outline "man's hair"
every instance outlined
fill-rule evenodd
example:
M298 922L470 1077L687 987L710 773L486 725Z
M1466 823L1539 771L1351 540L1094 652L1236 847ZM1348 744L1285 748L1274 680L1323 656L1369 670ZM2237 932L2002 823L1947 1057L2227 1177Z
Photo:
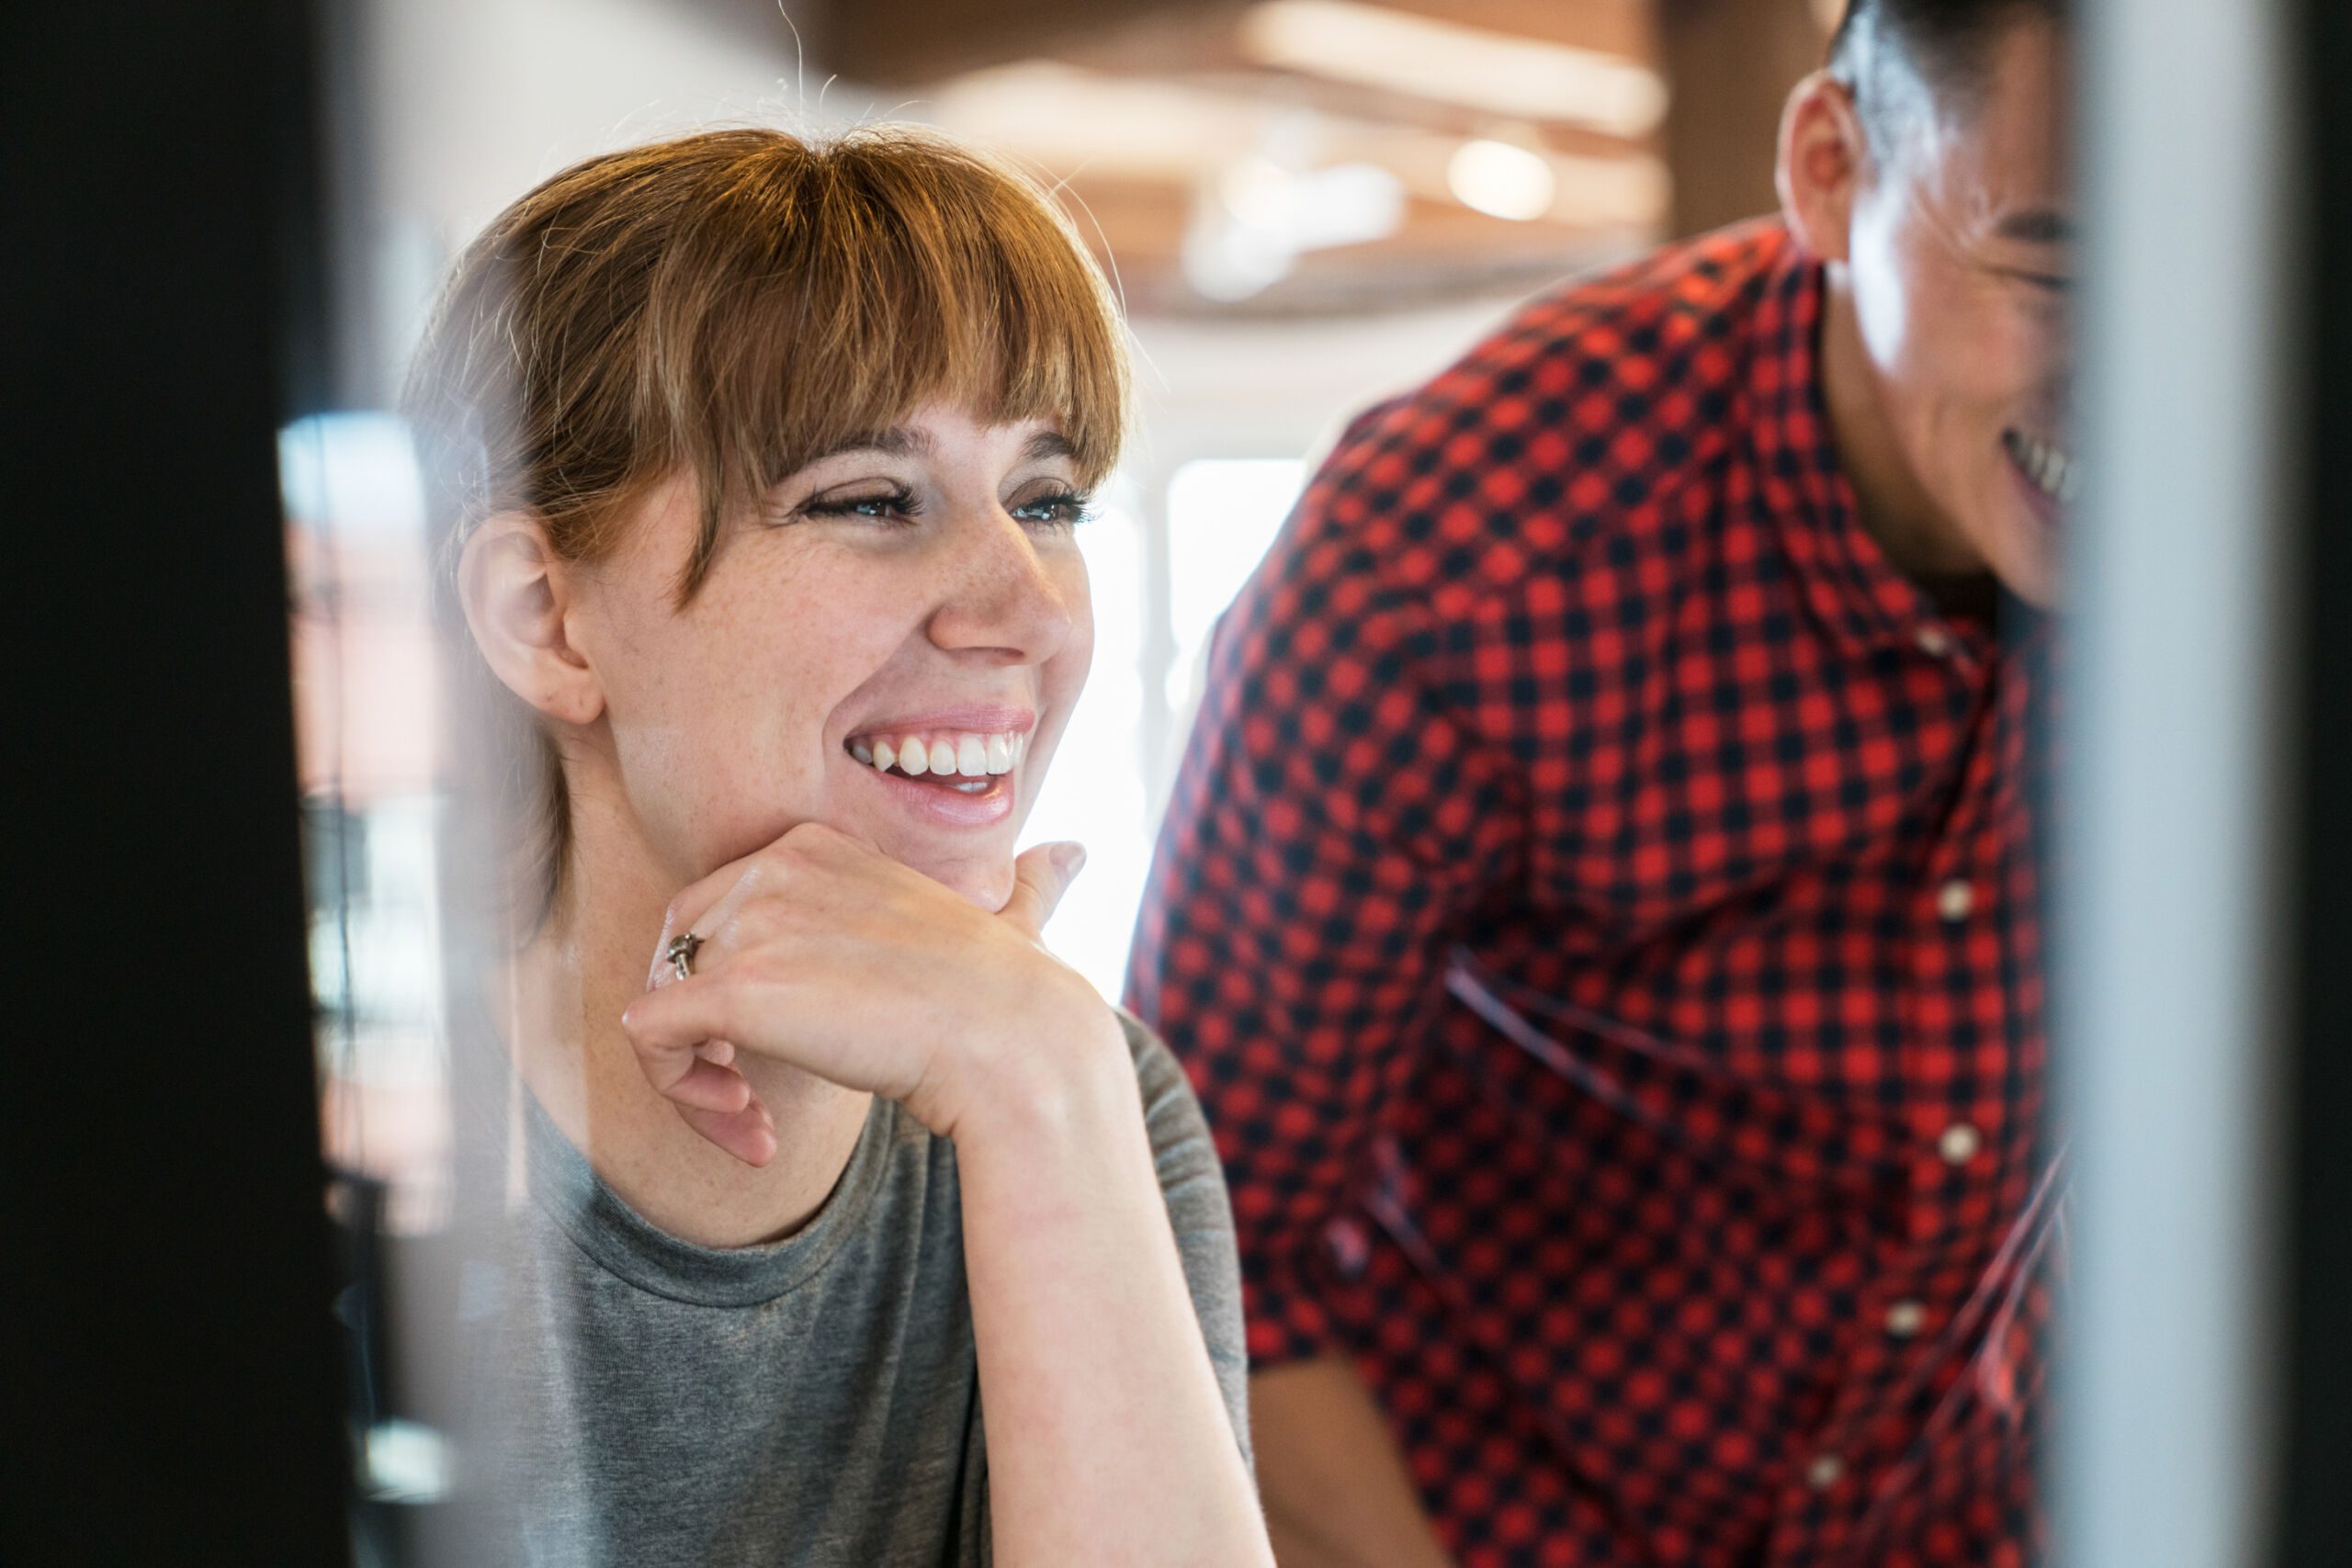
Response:
M558 174L508 207L461 255L415 359L405 402L425 472L441 565L436 586L444 633L470 652L453 576L466 537L489 515L529 513L560 559L592 562L612 552L632 503L670 475L692 475L702 502L697 538L676 591L689 600L710 567L722 520L825 452L887 429L926 401L943 400L989 422L1054 421L1070 445L1080 484L1097 484L1114 466L1129 418L1127 350L1114 299L1068 219L1034 181L944 137L919 129L876 125L820 141L760 128L707 132L594 158ZM515 878L513 912L526 925L544 915L560 886L570 840L569 801L551 739L477 659L463 656L476 732L467 738L492 775L471 780Z
M1829 45L1828 70L1851 91L1875 152L1884 158L1922 114L1971 107L1984 85L1996 39L2007 27L2022 20L2041 19L2064 25L2069 11L2068 0L1850 0Z

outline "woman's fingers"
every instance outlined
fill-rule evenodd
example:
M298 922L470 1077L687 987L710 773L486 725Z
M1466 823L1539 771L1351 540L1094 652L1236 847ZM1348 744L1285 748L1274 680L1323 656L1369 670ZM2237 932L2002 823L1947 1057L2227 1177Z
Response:
M1035 846L1015 859L1015 889L1000 914L1034 942L1041 938L1043 929L1085 863L1086 853L1083 846L1072 840Z
M774 1156L777 1146L772 1117L761 1103L754 1099L740 1110L725 1112L681 1105L680 1112L685 1122L702 1136L748 1164L762 1168Z
M712 973L729 956L729 924L747 902L810 871L838 873L877 852L854 839L817 825L801 825L757 853L723 864L680 893L670 904L648 976L648 991L624 1012L622 1022L648 1078L698 1134L752 1165L763 1165L775 1152L773 1120L733 1064L737 1047L725 1037L722 1023L733 987L715 982ZM684 977L668 953L674 939L690 932L703 942Z
M760 1167L772 1157L775 1148L773 1118L753 1094L748 1079L731 1064L735 1048L724 1040L702 1037L682 1043L666 1037L657 1041L628 1031L642 1070L655 1089L676 1106L682 1118L698 1134L745 1162ZM636 1011L634 1006L623 1018L625 1031Z
M648 976L648 989L661 988L679 978L669 953L672 942L679 936L693 933L707 939L749 893L757 880L750 875L760 857L755 854L724 864L679 893L669 905Z
M678 894L669 906L648 977L648 989L661 988L679 978L668 953L671 942L679 935L692 933L707 941L723 937L726 926L744 904L790 880L796 870L842 872L865 861L894 865L868 844L819 823L800 823L764 849L720 866ZM699 969L702 960L696 957L690 965Z
M714 983L719 976L700 975L649 991L631 1001L623 1012L620 1021L655 1087L666 1094L668 1084L684 1076L692 1063L706 1060L695 1054L703 1042L726 1037L718 1022L722 1010L724 987Z
M741 1111L752 1099L748 1080L735 1068L696 1057L685 1072L660 1091L678 1104L723 1112Z
M734 1047L712 1032L683 1039L670 1032L650 1033L631 1026L648 1001L695 987L675 984L650 993L624 1012L622 1021L645 1075L656 1091L680 1104L721 1112L738 1111L752 1100L749 1084L733 1064ZM661 1010L661 1016L667 1018L671 1010Z

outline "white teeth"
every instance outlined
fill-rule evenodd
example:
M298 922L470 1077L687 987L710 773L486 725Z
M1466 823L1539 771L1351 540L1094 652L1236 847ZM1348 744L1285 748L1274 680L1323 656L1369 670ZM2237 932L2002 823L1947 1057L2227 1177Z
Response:
M862 736L851 739L847 748L857 761L885 772L895 770L909 776L931 775L976 781L973 789L983 787L987 779L1012 772L1026 756L1029 737L1023 733L959 733L950 738L927 738L908 734L892 740Z
M2056 446L2012 430L2006 439L2008 451L2020 468L2044 494L2063 502L2073 501L2080 487L2080 469L2077 462Z

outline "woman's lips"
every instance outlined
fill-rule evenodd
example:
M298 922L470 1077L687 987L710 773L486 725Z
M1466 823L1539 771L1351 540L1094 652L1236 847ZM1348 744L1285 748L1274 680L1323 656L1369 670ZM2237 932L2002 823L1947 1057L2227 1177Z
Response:
M932 771L927 765L934 754L927 744L922 746L924 771L918 774L881 765L882 752L876 751L861 761L853 750L848 760L882 792L882 797L896 808L934 825L960 829L986 828L1006 820L1014 807L1015 776L1009 764L1003 772L989 772L988 748L982 746L976 771L967 773L961 765L970 758L962 747L950 758L951 771Z

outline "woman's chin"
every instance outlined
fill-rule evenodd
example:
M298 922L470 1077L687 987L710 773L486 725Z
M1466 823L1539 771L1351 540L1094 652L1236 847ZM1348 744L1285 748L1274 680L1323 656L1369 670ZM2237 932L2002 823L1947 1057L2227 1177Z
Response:
M960 846L950 849L934 844L884 841L877 846L893 858L967 898L976 905L991 912L1001 909L1011 897L1016 881L1011 850L1002 847Z

